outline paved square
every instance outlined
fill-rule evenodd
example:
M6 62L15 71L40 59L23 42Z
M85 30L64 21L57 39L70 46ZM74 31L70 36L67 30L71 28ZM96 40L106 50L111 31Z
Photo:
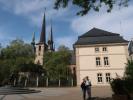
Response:
M2 100L82 100L82 92L80 88L81 87L75 87L71 88L35 88L35 89L43 91L39 93L27 94L22 94L18 95L20 94L14 95L8 95ZM102 98L111 97L112 93L111 89L109 88L111 87L93 87L92 90L92 97L100 97ZM0 97L2 97L1 95Z

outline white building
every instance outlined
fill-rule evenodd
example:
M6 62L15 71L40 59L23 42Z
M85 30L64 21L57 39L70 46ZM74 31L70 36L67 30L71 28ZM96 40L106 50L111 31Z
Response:
M124 40L119 34L108 32L100 29L94 28L92 29L86 33L80 36L79 36L77 41L74 45L76 56L76 63L77 81L77 85L80 85L84 77L89 76L89 78L91 81L93 86L109 85L110 78L115 78L116 76L120 76L122 77L124 75L125 65L127 63L128 55L128 41Z

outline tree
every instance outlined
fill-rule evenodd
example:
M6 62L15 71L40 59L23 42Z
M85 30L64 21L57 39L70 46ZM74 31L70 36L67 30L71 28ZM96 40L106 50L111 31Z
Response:
M58 51L69 51L69 48L63 45L61 45L58 47Z
M0 44L0 56L1 54L2 47L0 42Z
M36 86L38 87L39 80L39 76L40 76L45 73L45 71L41 65L35 64L31 62L32 63L24 64L19 65L19 70L18 71L22 73L26 73L24 74L25 78L25 87L27 85L27 81L29 78L29 76L33 77L34 75L36 78ZM20 75L20 77L21 77L21 76Z
M130 61L129 59L128 61L125 73L126 75L126 77L133 79L133 60Z
M8 47L2 48L0 56L0 79L1 77L0 82L1 84L3 80L9 78L9 77L11 73L15 73L19 71L19 67L24 64L29 64L27 63L33 62L34 58L34 54L32 48L32 46L30 44L24 43L24 41L18 39L11 41L11 43L7 46Z
M59 86L60 84L60 80L68 77L69 76L68 73L69 69L68 65L70 65L70 60L71 56L70 52L67 47L63 46L60 46L58 50L59 51L53 52L49 52L45 53L44 62L44 68L46 69L47 77L52 80L59 80Z
M86 14L92 9L95 11L99 11L100 9L103 5L104 3L107 7L107 12L110 12L114 6L115 4L119 6L124 6L124 7L128 5L128 1L130 0L56 0L55 3L55 7L53 8L58 9L61 7L65 8L65 6L66 8L71 1L72 3L72 4L77 6L82 10L78 12L77 15L82 15L82 16Z

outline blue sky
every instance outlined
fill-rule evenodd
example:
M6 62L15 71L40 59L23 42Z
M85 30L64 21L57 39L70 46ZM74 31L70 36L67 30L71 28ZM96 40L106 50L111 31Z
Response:
M43 17L44 9L46 8L46 18L47 28L46 27L47 35L49 34L51 25L50 21L52 18L53 24L53 32L56 49L58 46L63 44L71 48L72 48L72 44L77 40L78 36L88 31L92 28L94 27L102 29L108 31L121 34L125 39L130 40L133 36L133 1L131 0L130 0L129 5L128 7L123 7L119 9L119 7L115 7L111 13L107 13L106 11L106 7L104 5L101 9L100 12L97 12L91 11L86 15L82 17L75 15L78 10L78 9L75 5L74 7L70 5L67 8L58 10L58 11L53 9L54 3L55 0L0 0L0 43L4 46L8 44L11 41L17 38L23 39L26 42L30 43L32 38L32 33L35 32L36 38L36 44L39 40L39 39Z

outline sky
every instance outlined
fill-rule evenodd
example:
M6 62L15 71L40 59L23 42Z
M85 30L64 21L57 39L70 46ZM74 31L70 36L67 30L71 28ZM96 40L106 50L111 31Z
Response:
M53 9L55 0L0 0L0 42L2 45L4 47L9 44L12 40L17 39L21 39L25 41L27 43L31 43L32 37L32 33L35 32L36 39L36 43L40 42L39 41L44 11L45 11L46 15L46 34L47 38L50 32L51 22L52 19L53 33L55 46L57 49L59 45L65 45L72 49L73 45L76 41L78 38L78 36L83 34L88 31L94 27L102 29L111 32L118 33L126 39L130 41L132 37L133 39L133 0L130 0L128 7L121 7L121 8L117 6L110 12L112 13L107 13L106 5L102 7L99 12L92 11L92 10L86 15L81 17L76 15L76 12L80 10L78 7L70 5L66 8L57 10ZM46 12L45 10L46 7Z

